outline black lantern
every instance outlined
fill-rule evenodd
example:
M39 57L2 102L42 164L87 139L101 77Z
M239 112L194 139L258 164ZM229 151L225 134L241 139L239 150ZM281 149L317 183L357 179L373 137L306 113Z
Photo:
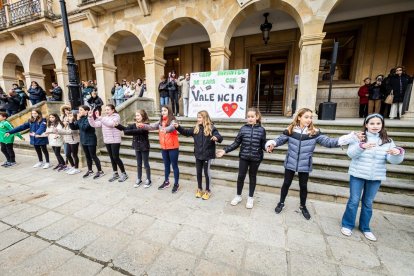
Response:
M266 45L269 39L270 31L272 28L272 23L269 23L267 19L267 18L269 15L269 13L264 13L263 16L265 17L265 21L262 25L261 23L260 30L261 30L263 35L263 39L265 44Z

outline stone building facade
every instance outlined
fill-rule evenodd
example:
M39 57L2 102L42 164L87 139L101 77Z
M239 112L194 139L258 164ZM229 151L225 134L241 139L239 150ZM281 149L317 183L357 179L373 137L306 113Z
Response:
M324 0L106 0L75 0L66 2L73 45L81 79L96 79L100 96L107 102L111 97L110 91L115 80L146 78L148 92L146 96L158 100L157 88L160 75L175 69L180 76L190 72L248 68L250 73L248 105L253 106L271 103L270 114L289 116L292 112L292 102L295 98L299 107L317 108L320 102L326 101L328 88L327 77L334 38L340 42L337 70L334 79L332 100L338 103L337 117L353 117L357 115L358 103L357 90L366 76L374 77L378 74L386 74L393 67L400 64L405 66L409 74L414 75L414 52L409 50L414 48L414 2L407 0L388 1ZM68 79L65 44L58 0L3 1L3 6L0 10L0 86L8 90L15 81L27 84L36 79L42 87L49 88L51 81L55 80L64 88L66 97ZM269 13L269 22L274 23L268 42L264 44L260 25L264 20L264 12Z

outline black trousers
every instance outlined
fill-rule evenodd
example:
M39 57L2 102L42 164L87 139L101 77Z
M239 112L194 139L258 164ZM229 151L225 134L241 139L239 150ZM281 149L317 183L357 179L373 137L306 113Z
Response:
M309 176L309 173L305 172L298 172L300 191L300 205L302 206L306 206L307 192L307 184ZM285 200L294 177L295 173L295 171L285 169L284 180L281 190L280 201L283 204Z
M63 165L65 165L65 162L60 152L61 152L61 147L52 146L53 151L57 159L58 163L58 164Z
M201 160L196 158L196 167L197 177L198 189L202 190L202 174L204 169L204 173L206 181L206 190L209 191L210 191L210 183L211 179L210 172L210 168L211 160Z
M34 147L38 157L38 160L41 162L43 162L42 151L45 158L45 160L48 164L49 162L49 154L47 149L47 145L35 145Z
M1 152L5 155L7 162L15 163L15 154L13 148L13 143L5 144L7 143L0 143L1 145Z
M72 167L77 168L79 167L79 156L78 158L79 143L75 143L77 144L67 144L66 157Z
M368 114L368 104L360 104L359 109L359 118L365 118Z
M258 170L259 167L261 162L254 161L250 161L240 158L239 165L239 169L237 183L237 195L241 195L243 190L244 182L248 169L249 171L249 197L253 197L256 185L256 178Z
M87 162L88 170L91 171L92 171L92 160L94 161L98 171L102 171L100 161L96 154L96 145L92 146L84 145L82 145L85 155Z
M113 170L115 173L117 170L117 168L118 166L122 173L125 173L125 171L123 163L119 156L120 148L120 144L118 143L114 144L105 144L110 158Z
M173 114L178 114L179 112L179 98L178 91L169 91L169 96L171 101L171 105Z
M146 171L146 176L148 180L151 180L151 175L149 161L149 151L137 151L136 149L137 170L137 176L139 180L142 180L142 167L143 163Z

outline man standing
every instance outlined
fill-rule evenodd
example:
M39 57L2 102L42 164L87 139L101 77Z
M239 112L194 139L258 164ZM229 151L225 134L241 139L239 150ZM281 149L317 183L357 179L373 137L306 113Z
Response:
M184 116L187 117L188 117L188 104L189 100L190 82L190 74L188 73L186 73L185 78L181 76L179 79L178 86L182 87L181 88L181 93L183 98L183 102Z
M390 120L395 118L400 119L404 97L407 86L410 81L410 77L403 72L402 66L397 66L395 69L395 75L391 76L389 80L387 89L388 95L392 92L394 96L393 101L390 112Z

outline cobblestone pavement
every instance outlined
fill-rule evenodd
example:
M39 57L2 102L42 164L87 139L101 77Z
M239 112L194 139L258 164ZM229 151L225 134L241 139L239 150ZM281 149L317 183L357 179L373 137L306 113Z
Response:
M279 216L273 212L278 195L262 192L256 192L255 207L251 210L245 209L245 197L242 203L235 207L228 204L235 193L235 188L214 185L212 198L207 201L194 198L195 182L182 181L180 191L176 194L171 194L171 189L158 192L157 187L162 181L161 176L154 176L154 186L148 189L132 187L135 179L135 172L129 172L130 178L126 183L108 183L110 168L104 168L108 175L98 180L83 180L81 175L70 176L61 172L31 168L36 160L32 157L18 156L19 165L8 169L0 168L0 275L157 275L414 275L414 217L375 210L371 227L378 238L378 242L369 242L357 230L350 239L340 234L340 221L345 205L310 200L308 204L313 219L306 221L298 212L298 197L288 197L287 207Z

